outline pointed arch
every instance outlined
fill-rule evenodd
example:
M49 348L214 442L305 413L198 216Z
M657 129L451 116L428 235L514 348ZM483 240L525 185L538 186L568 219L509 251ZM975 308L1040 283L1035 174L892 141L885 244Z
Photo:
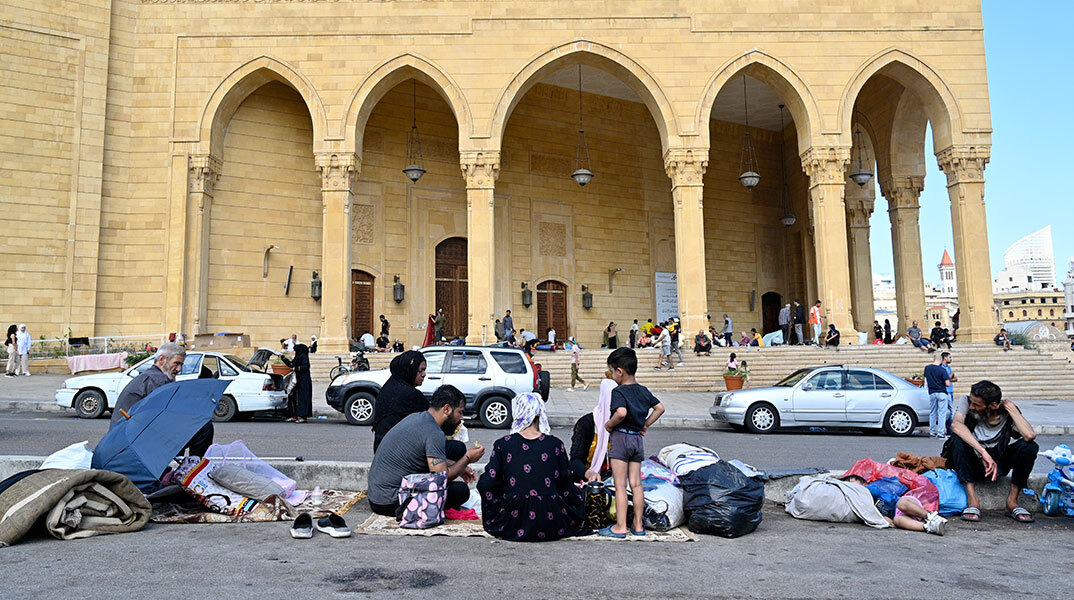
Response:
M582 64L600 69L610 73L632 88L650 111L660 133L663 152L678 142L679 130L672 106L658 81L650 72L632 58L609 46L597 42L581 39L554 47L531 59L518 71L500 93L493 115L487 130L491 148L500 148L507 122L514 108L531 88L542 80L546 74L564 67Z
M383 62L366 77L353 91L347 104L342 134L345 148L353 148L361 156L364 131L369 118L378 102L395 86L409 79L415 79L433 89L443 98L454 114L458 127L460 148L464 147L464 141L470 138L472 131L472 115L467 101L460 86L442 69L428 59L412 53L406 53Z
M898 48L889 48L869 59L857 69L844 89L839 110L839 130L845 140L852 132L850 128L855 104L859 94L870 78L877 74L883 74L898 82L916 95L932 125L935 151L963 142L962 117L961 110L954 94L944 79L930 66L916 57Z
M802 78L785 63L761 50L754 49L724 63L706 84L695 115L696 132L704 146L709 146L709 123L714 103L718 94L728 82L742 74L747 74L760 80L774 89L785 103L794 121L798 137L798 146L801 151L814 145L814 136L819 135L821 128L820 113L815 99Z
M269 82L278 81L295 89L304 100L312 122L315 148L327 135L327 118L322 102L315 88L308 79L286 63L267 55L262 55L247 62L232 71L214 90L205 106L200 119L198 143L200 152L220 157L224 136L231 118L242 103L251 93Z

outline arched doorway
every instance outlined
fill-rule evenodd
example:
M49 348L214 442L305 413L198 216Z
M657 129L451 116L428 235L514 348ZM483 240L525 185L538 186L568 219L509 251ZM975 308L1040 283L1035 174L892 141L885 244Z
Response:
M553 328L556 332L557 340L566 339L569 335L567 327L567 285L554 279L537 284L537 335L543 339L548 328Z
M778 314L781 308L782 300L781 295L775 292L768 292L762 295L762 327L764 335L779 329L778 318Z
M459 237L446 239L437 245L435 253L435 297L436 309L443 309L446 319L443 334L450 339L456 336L464 337L468 334L467 255L467 239Z
M373 324L374 302L374 276L364 271L358 270L352 270L352 301L351 322L352 326L351 335L352 339L357 340L365 333L374 331Z

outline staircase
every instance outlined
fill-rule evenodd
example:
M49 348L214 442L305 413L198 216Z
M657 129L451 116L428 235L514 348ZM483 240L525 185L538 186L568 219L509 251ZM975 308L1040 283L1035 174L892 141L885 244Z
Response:
M640 382L654 390L694 391L718 391L724 389L722 375L729 352L735 350L739 360L749 363L751 375L748 387L768 387L800 367L838 364L879 368L905 378L920 373L931 360L931 355L916 348L903 345L869 346L843 346L837 351L805 346L783 346L767 348L715 348L711 357L698 357L684 350L685 365L672 371L653 371L658 359L655 349L638 350L639 363L638 376ZM1019 348L1006 352L992 344L960 343L952 350L954 374L960 379L955 384L955 396L967 393L970 385L982 379L989 379L1002 387L1005 396L1014 399L1074 399L1074 367L1064 358ZM569 352L535 352L534 360L551 373L553 387L566 387L570 380ZM587 382L598 383L603 376L609 350L583 350L580 374ZM334 355L311 355L313 378L327 381L329 371L336 363ZM395 354L368 353L372 369L386 368Z

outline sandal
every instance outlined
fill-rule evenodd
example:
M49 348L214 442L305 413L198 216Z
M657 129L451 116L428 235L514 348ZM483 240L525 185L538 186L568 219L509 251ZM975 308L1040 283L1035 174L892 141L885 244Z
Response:
M1017 522L1027 524L1032 523L1035 521L1034 517L1024 508L1019 506L1005 514Z
M610 537L618 539L625 539L627 534L622 534L616 533L612 531L611 526L598 530L597 533L598 535L606 537Z
M313 522L310 513L302 513L295 519L290 528L290 534L292 538L299 539L309 539L313 537Z
M305 418L299 418L292 422L302 424L308 423L308 420Z
M631 529L630 532L632 535L642 537L646 535L644 528L640 530L635 530Z
M967 507L962 513L961 520L969 522L981 522L981 516L980 509L976 507Z
M343 538L350 537L352 533L343 518L335 513L329 513L327 516L317 520L315 524L316 530L329 535L334 538Z

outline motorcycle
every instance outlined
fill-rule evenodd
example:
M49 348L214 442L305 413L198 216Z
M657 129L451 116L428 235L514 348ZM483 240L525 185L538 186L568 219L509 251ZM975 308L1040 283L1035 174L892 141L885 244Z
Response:
M1074 470L1071 465L1074 461L1074 455L1068 445L1061 444L1050 450L1038 453L1053 462L1057 466L1048 475L1048 481L1040 495L1040 501L1042 505L1042 511L1045 515L1052 516L1064 515L1070 517L1074 517Z

